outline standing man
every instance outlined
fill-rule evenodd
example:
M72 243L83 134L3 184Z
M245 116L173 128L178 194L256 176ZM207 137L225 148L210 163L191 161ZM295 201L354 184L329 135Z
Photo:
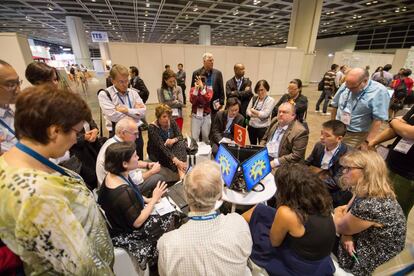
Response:
M335 78L335 84L337 91L341 85L345 81L343 81L345 74L348 69L349 68L345 65L342 65L338 71L337 72Z
M206 80L206 84L207 88L211 88L213 91L213 95L212 99L210 103L211 113L211 120L213 121L215 115L220 109L224 104L225 97L224 94L223 80L222 73L218 70L213 68L214 60L212 53L203 53L203 67L193 72L192 78L191 87L194 87L198 76L201 75L201 71L204 69L207 73Z
M176 74L177 84L177 85L181 87L183 96L183 102L185 106L186 104L186 91L185 93L186 85L185 86L186 78L186 73L183 69L183 64L181 63L179 63L177 67L178 67L178 70Z
M334 94L336 90L335 81L337 71L339 67L336 63L331 65L331 70L327 71L324 75L323 80L324 78L324 87L320 96L316 104L316 112L320 112L320 104L324 101L322 113L322 115L328 116L331 113L327 113L327 108L330 100Z
M234 65L234 70L235 76L226 82L226 94L227 100L232 97L236 97L241 103L240 113L246 118L246 112L249 102L253 95L252 90L252 83L249 79L244 77L245 71L245 66L240 63Z
M140 77L138 68L134 66L130 66L129 68L130 82L130 87L131 87L137 90L144 104L145 104L149 97L149 92L144 82Z
M272 121L268 129L259 144L267 147L271 162L270 162L272 169L276 168L283 164L290 163L297 163L303 161L305 158L305 153L309 137L309 133L305 128L296 118L295 109L294 105L288 102L285 102L279 106L277 116Z
M143 124L141 120L145 117L146 107L136 89L132 88L128 88L128 70L125 66L117 64L113 66L110 72L110 76L112 80L113 85L105 90L101 90L98 96L99 104L106 120L106 126L111 137L114 135L116 123L126 116L131 117L136 123L138 127ZM143 140L141 130L139 130L137 134L135 142L138 156L143 160Z
M20 92L20 86L22 82L14 69L11 65L4 61L0 59L0 132L1 154L7 151L17 143L17 139L15 135L14 128L14 111L10 108L10 104L14 104L18 93Z
M346 74L345 85L342 85L336 94L331 104L332 108L333 106L331 119L336 119L342 121L347 127L347 132L344 137L343 142L352 147L358 147L367 148L368 143L378 134L382 121L388 120L388 108L390 100L386 87L373 80L369 80L369 74L365 69L359 68L353 68Z

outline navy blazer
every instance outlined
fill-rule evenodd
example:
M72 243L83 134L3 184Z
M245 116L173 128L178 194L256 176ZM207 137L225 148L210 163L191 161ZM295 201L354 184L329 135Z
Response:
M331 177L326 180L327 183L333 185L337 186L339 190L339 178L342 174L342 167L339 162L340 158L347 153L351 148L342 142L339 149L338 153L334 156L332 162L332 166L328 170ZM305 164L320 168L324 153L325 146L319 142L315 144L315 145L310 156L305 160Z

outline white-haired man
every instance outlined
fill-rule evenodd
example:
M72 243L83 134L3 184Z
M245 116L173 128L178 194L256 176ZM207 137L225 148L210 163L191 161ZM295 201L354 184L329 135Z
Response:
M184 190L190 210L189 221L178 229L164 234L158 241L159 260L158 265L160 275L247 275L247 261L252 251L252 240L248 224L238 213L232 213L227 215L219 214L214 209L216 201L222 197L223 182L218 164L212 161L206 161L196 165L184 179Z
M115 131L115 135L111 138L107 140L101 148L97 157L96 172L99 188L104 180L107 174L104 168L105 160L105 153L107 148L112 144L119 142L134 142L138 134L138 128L136 123L133 119L128 117L124 117L116 124ZM142 194L147 195L155 188L158 181L165 181L164 177L160 173L161 168L159 163L147 162L139 160L139 167L147 169L147 171L143 172L139 170L133 171L130 176L134 182L139 188Z
M223 79L221 71L213 68L214 63L214 59L212 53L204 53L202 59L203 57L203 67L199 69L194 71L192 77L191 87L194 87L197 79L204 71L206 74L206 85L211 87L213 91L213 96L210 103L212 122L215 115L218 111L224 104L225 98L224 94L224 90Z

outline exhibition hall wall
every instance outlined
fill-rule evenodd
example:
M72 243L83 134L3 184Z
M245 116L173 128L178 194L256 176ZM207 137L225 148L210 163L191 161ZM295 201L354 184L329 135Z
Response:
M183 63L187 75L186 84L188 93L191 81L192 72L202 67L202 54L208 51L214 55L214 68L219 69L223 74L224 85L227 80L234 76L233 66L237 63L243 63L246 68L246 72L245 76L251 79L254 86L258 80L265 79L269 82L271 95L280 95L286 92L288 84L291 79L300 78L304 55L303 51L294 49L266 48L231 46L214 46L179 44L131 43L122 43L114 42L109 44L109 48L112 64L121 64L128 67L133 65L138 67L140 71L140 75L150 91L150 97L147 103L158 103L156 90L161 86L162 73L164 70L164 65L169 64L172 70L177 71L177 63Z

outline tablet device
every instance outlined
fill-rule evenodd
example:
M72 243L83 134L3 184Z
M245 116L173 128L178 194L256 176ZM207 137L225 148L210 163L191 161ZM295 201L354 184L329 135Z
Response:
M218 151L216 155L215 160L220 166L222 177L226 186L230 187L233 181L237 171L239 164L239 163L235 157L222 145L220 145Z
M259 152L242 163L241 167L242 167L243 174L246 185L247 192L249 192L265 177L271 172L271 167L267 148L265 148Z

